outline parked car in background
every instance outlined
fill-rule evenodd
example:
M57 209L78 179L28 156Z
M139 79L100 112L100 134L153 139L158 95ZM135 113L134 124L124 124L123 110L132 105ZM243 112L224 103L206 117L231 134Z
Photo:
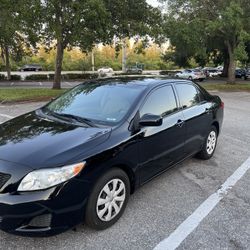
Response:
M250 78L250 70L249 68L247 69L236 69L235 72L235 77L237 78L241 78L246 80Z
M190 81L184 80L169 80L157 78L131 79L124 78L90 81L79 85L65 93L60 97L35 111L23 115L1 124L0 165L0 229L15 234L34 236L48 236L62 232L80 223L84 222L92 228L100 230L108 228L118 220L124 212L130 196L136 189L173 166L194 155L202 159L206 160L212 157L215 151L223 120L224 104L219 97L210 94L200 86Z
M250 69L249 68L245 70L245 80L250 79Z
M37 71L42 71L42 67L40 65L36 64L29 64L25 65L23 67L19 68L19 71L23 72L26 71L34 71L39 72Z
M221 72L223 71L224 67L225 66L219 66L215 68L217 69L217 70Z
M110 67L101 67L103 68L99 68L97 72L98 72L99 75L112 74L113 74L113 69Z
M143 70L140 68L136 66L131 66L126 68L126 73L127 73L130 74L128 73L135 74L142 74Z
M206 76L209 77L216 77L221 75L222 73L221 71L216 68L204 68L203 70Z
M202 70L196 69L188 69L184 70L176 74L175 76L179 78L191 80L195 80L202 81L206 79L206 76Z

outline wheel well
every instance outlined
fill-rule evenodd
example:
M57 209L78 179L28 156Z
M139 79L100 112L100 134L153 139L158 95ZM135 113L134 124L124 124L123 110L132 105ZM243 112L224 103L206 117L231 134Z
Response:
M215 123L214 121L212 125L216 127L218 134L220 133L219 126L219 124L216 120Z
M135 175L133 171L132 172L131 168L126 165L116 165L112 167L115 167L120 168L122 170L128 175L130 182L130 192L131 194L134 193L135 189Z

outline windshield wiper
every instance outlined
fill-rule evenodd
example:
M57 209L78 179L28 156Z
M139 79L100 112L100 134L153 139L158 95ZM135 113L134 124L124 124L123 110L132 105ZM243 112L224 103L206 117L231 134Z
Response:
M59 113L53 112L53 114L59 117L68 118L72 120L74 120L80 123L84 123L88 125L89 126L93 127L97 125L89 119L74 115L65 113Z

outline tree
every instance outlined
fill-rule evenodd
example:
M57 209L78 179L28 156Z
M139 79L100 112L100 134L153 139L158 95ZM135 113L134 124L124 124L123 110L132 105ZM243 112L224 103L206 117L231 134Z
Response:
M16 20L17 18L15 14L15 9L13 8L14 4L13 1L4 0L0 0L0 7L1 5L0 12L0 43L2 58L5 64L7 73L7 79L10 80L11 78L10 54L10 48L14 45L15 45L16 32L18 28L16 24Z
M175 30L184 25L185 30L190 32L188 35L195 38L196 43L192 43L195 50L201 44L205 45L207 51L211 51L211 42L209 45L209 40L213 39L214 43L212 45L213 49L217 49L224 54L224 62L228 61L228 83L235 83L235 71L237 55L244 55L242 43L247 39L249 39L248 35L249 29L248 24L250 20L249 9L250 11L250 3L246 0L220 0L216 1L212 0L176 0L169 3L169 13L166 15L175 22ZM190 27L195 28L193 33ZM202 26L204 30L199 30ZM170 36L171 41L173 40Z
M70 49L74 46L78 46L85 50L91 49L94 43L98 43L104 40L108 40L109 34L105 31L107 31L106 27L110 25L109 18L109 14L106 10L104 3L100 0L76 0L72 1L62 0L45 0L40 2L40 9L43 14L42 24L44 28L42 34L44 43L49 50L52 46L56 47L56 53L55 74L53 86L54 90L60 88L62 65L64 51L66 48Z
M84 51L92 51L93 45L99 43L110 44L114 36L118 38L130 37L135 34L145 34L147 29L148 21L147 13L152 12L145 0L119 0L115 1L107 0L76 0L72 1L62 0L44 0L39 4L44 17L42 21L44 27L43 32L44 42L50 49L55 42L56 52L56 58L55 75L53 88L60 88L63 55L65 48L70 49L74 46L78 46Z
M34 25L33 18L32 14L35 14L37 19L38 17L36 12L34 9L34 3L38 1L38 0L29 1L27 0L13 1L15 0L0 0L0 41L1 53L3 61L5 62L7 74L7 79L10 80L11 78L11 69L10 60L11 54L16 59L20 59L25 53L25 47L30 47L35 45L39 38L36 32L39 28L37 25Z

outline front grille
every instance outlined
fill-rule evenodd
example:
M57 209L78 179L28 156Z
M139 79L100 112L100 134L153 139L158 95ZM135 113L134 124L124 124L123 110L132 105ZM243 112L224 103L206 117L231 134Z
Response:
M11 175L2 173L0 173L0 189L4 186L6 182L10 179Z

